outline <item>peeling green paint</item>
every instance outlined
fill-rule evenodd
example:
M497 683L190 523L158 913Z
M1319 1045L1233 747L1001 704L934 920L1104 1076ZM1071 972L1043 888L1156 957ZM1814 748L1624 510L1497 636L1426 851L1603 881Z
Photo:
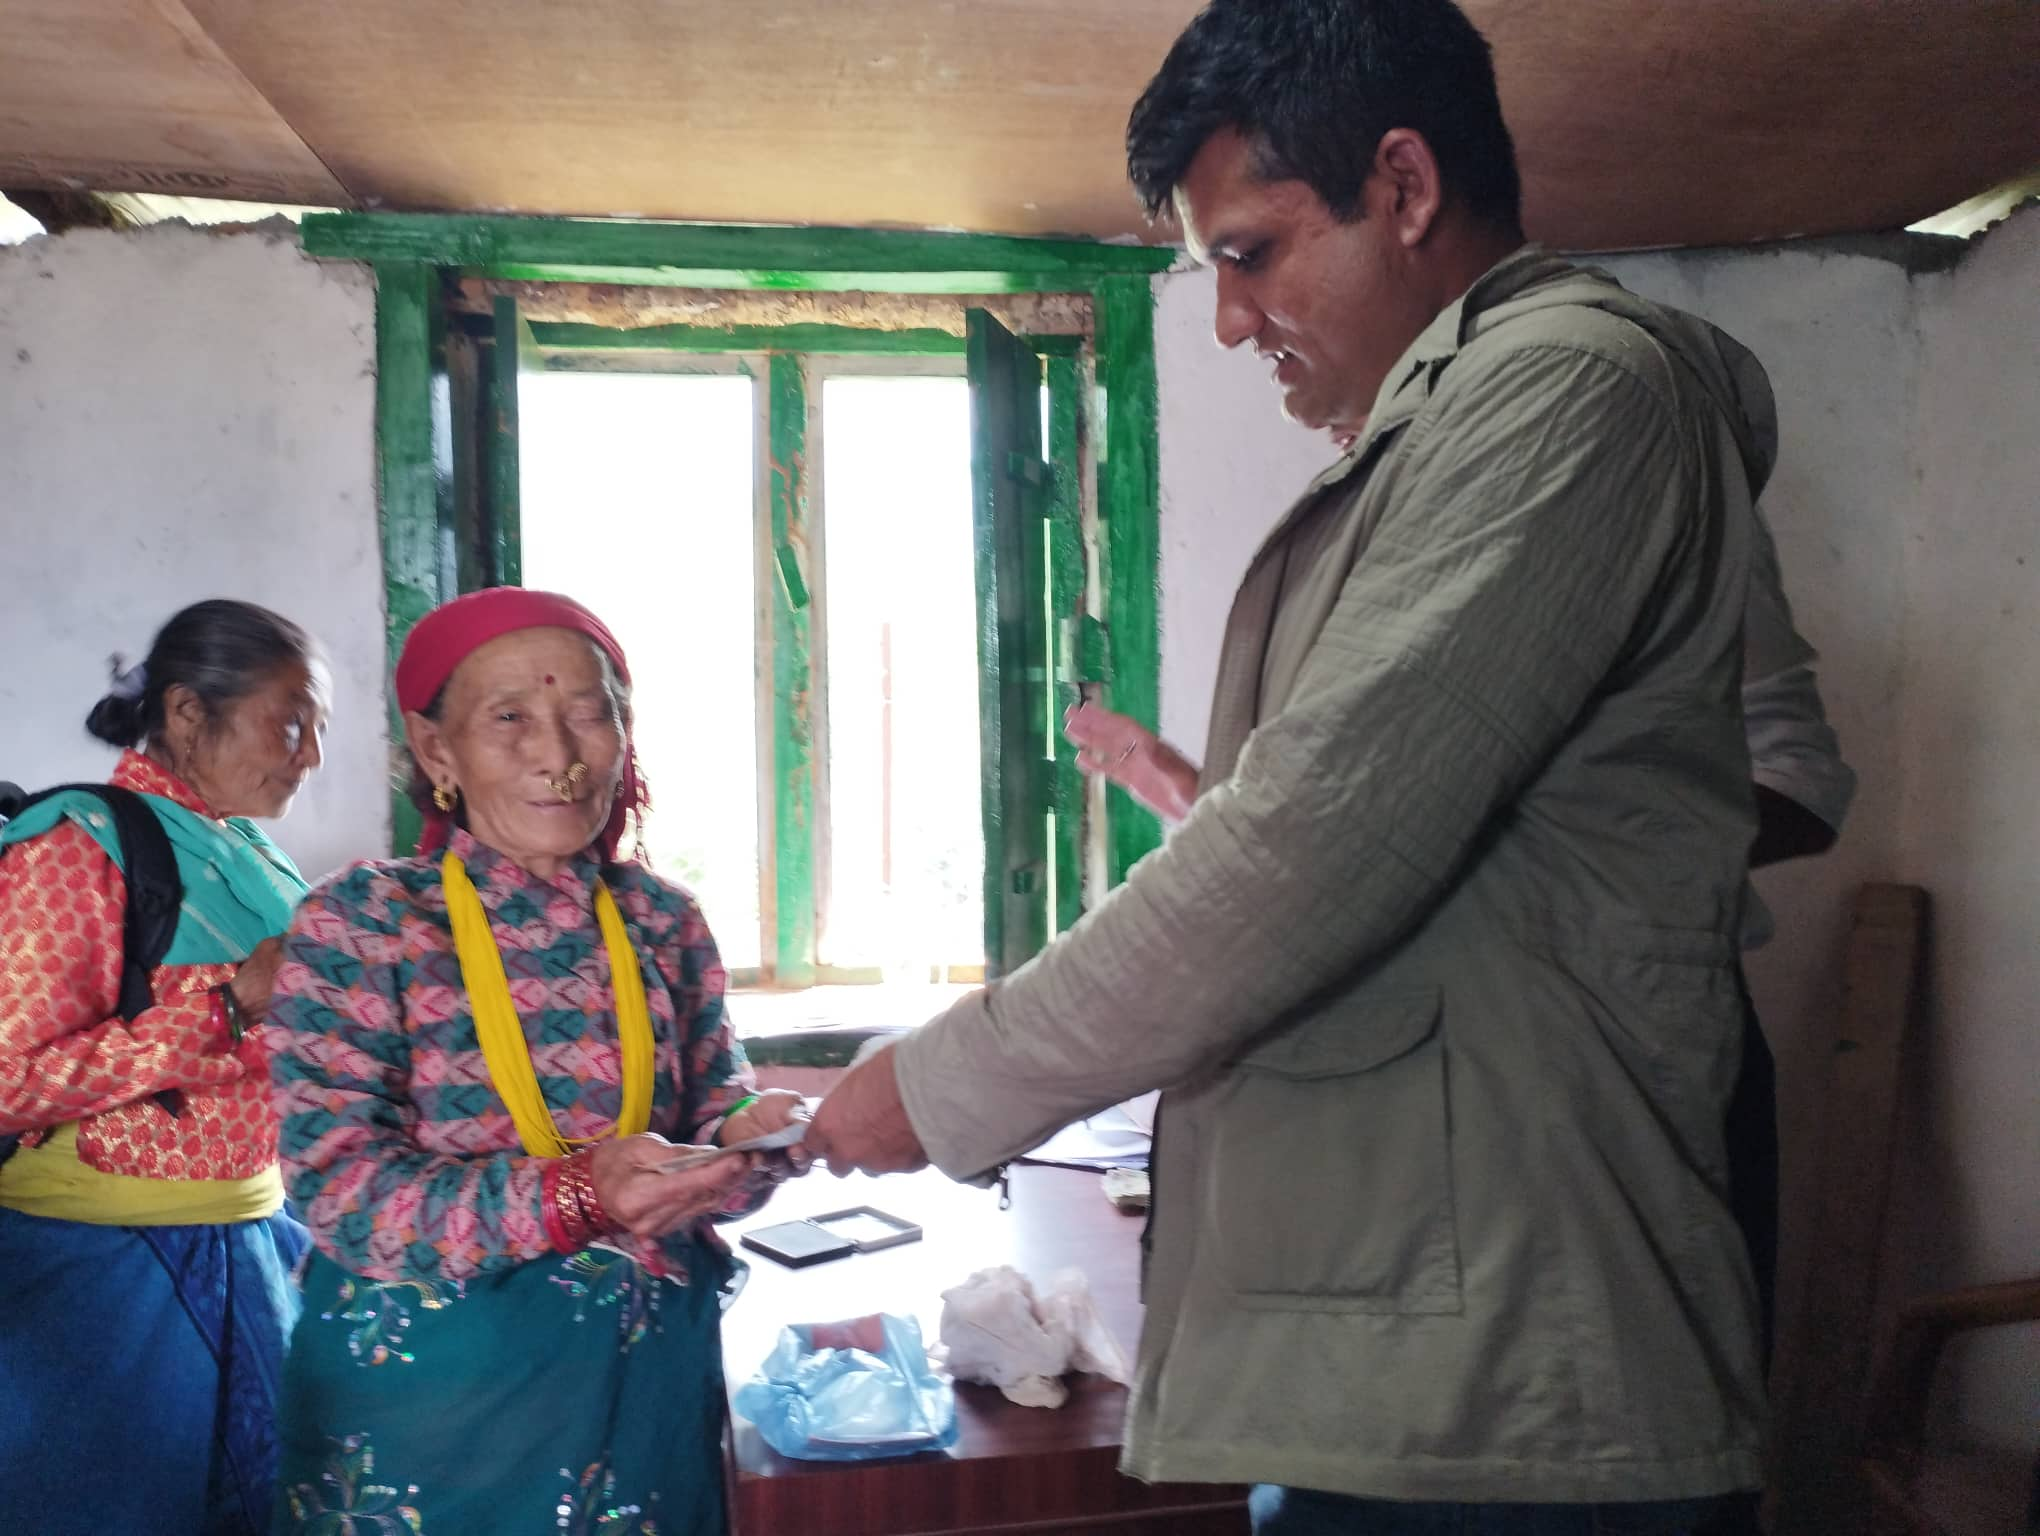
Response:
M1084 380L1078 357L1053 357L1046 366L1049 401L1047 457L1050 475L1046 552L1045 635L1059 649L1061 635L1075 632L1084 615L1085 560L1082 523L1081 450ZM1053 931L1062 932L1074 925L1082 910L1084 787L1075 747L1062 736L1061 715L1078 700L1076 687L1053 680L1043 691L1047 702L1046 739L1052 758L1050 802L1052 816L1050 913Z
M806 475L807 383L803 361L795 356L772 356L767 379L771 544L780 557L783 580L771 584L771 663L774 709L772 777L774 844L771 862L775 893L773 948L774 982L780 986L806 986L813 982L816 932L813 708L810 615L800 566L808 544L808 491Z
M490 441L487 509L488 523L485 545L487 576L491 585L521 585L521 471L519 413L520 376L538 365L538 359L530 325L520 317L515 298L499 295L493 302L494 342L490 352L488 429Z
M653 223L439 214L331 213L308 215L300 225L304 251L313 256L427 263L476 275L510 279L777 290L969 293L1080 291L1108 274L1147 274L1165 269L1176 258L1173 249L987 235L832 228Z
M1159 486L1157 451L1157 385L1153 342L1154 294L1145 276L1114 276L1103 279L1096 288L1096 323L1100 381L1105 399L1105 444L1099 467L1099 512L1104 541L1106 623L1111 637L1113 678L1108 690L1109 706L1153 729L1158 728L1159 670L1158 638ZM1115 785L1108 792L1108 878L1117 885L1136 861L1161 843L1157 819Z
M1065 632L1065 646L1062 658L1062 681L1069 685L1073 696L1079 684L1087 683L1109 683L1113 676L1109 632L1103 623L1087 613L1077 616Z
M435 271L415 262L377 265L377 381L376 426L380 499L379 517L386 590L386 659L392 672L410 628L450 593L452 489L449 433L438 430L450 404L440 348L441 308ZM416 840L421 820L400 781L392 785L392 851L408 855ZM389 714L392 743L404 742L403 717L390 690Z
M1040 950L1049 936L1048 879L1049 754L1043 728L1049 682L1045 570L1046 474L1040 460L1041 360L981 309L966 312L972 409L973 530L977 588L982 814L986 845L984 898L987 972L1008 975Z

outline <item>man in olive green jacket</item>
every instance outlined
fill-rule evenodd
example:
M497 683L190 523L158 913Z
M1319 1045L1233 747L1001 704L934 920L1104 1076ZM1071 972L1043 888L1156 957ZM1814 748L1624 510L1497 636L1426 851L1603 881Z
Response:
M1271 355L1292 418L1354 437L1352 450L1283 519L1246 572L1227 626L1199 792L1176 833L1093 912L1033 961L851 1073L820 1110L809 1140L833 1165L982 1175L1076 1117L1159 1085L1147 1305L1125 1466L1146 1479L1256 1482L1259 1531L1402 1531L1413 1507L1481 1506L1479 1531L1601 1531L1684 1533L1723 1530L1758 1477L1762 1394L1750 1271L1726 1199L1722 1116L1738 1061L1737 937L1755 812L1737 695L1754 513L1776 435L1768 386L1751 356L1723 335L1521 242L1514 167L1483 42L1446 0L1220 0L1186 31L1133 115L1129 162L1152 208L1172 202L1193 256L1218 268L1218 340Z

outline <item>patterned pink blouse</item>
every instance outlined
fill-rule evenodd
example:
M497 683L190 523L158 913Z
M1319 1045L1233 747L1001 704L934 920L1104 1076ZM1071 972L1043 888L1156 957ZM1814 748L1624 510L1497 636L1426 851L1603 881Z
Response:
M461 1280L551 1255L540 1206L541 1159L527 1155L484 1063L453 944L439 858L358 863L319 885L301 906L286 942L268 1027L287 1187L320 1248L345 1269L377 1281ZM594 880L605 878L637 947L656 1039L656 1078L650 1129L677 1142L706 1142L755 1081L724 1012L725 971L692 896L637 865L578 860L546 882L461 831L450 846L472 878L491 921L540 1084L561 1133L576 1139L607 1133L621 1108L621 1059L608 960L593 908ZM654 1273L684 1278L690 1246L721 1241L705 1223L654 1244L616 1241ZM763 1199L761 1186L745 1190L737 1214Z

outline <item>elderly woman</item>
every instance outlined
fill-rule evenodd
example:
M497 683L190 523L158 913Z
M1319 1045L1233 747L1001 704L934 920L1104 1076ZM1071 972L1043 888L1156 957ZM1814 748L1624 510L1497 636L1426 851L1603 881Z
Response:
M286 1380L278 1531L458 1535L546 1530L704 1536L722 1531L720 1302L735 1267L708 1220L754 1206L777 1166L748 1153L700 1157L697 1145L737 1142L788 1124L799 1098L758 1093L723 1012L724 971L694 900L617 852L628 819L645 801L631 746L627 662L608 629L570 598L506 588L469 594L429 614L408 637L395 677L426 822L418 858L357 864L311 894L290 933L273 1016L282 1040L274 1058L289 1182L316 1242Z
M7 1528L48 1532L252 1533L266 1528L272 1496L276 1381L297 1305L287 1275L305 1240L284 1206L267 1069L258 1045L284 929L306 886L289 860L247 817L280 818L320 759L329 685L315 646L297 625L252 604L212 600L179 611L88 716L88 730L123 751L109 781L139 818L130 833L163 849L182 899L154 970L142 952L128 968L123 936L132 883L151 884L101 792L70 788L43 797L0 829L0 1508Z

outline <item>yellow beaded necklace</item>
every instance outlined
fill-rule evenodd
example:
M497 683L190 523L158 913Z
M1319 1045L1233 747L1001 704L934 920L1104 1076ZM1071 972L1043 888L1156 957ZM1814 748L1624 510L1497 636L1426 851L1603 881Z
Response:
M543 1095L485 908L461 861L450 850L441 863L448 911L464 983L489 1076L509 1110L527 1154L554 1158L604 1138L567 1138L559 1132ZM595 909L609 958L622 1056L622 1101L619 1117L609 1134L620 1137L641 1133L649 1127L655 1067L654 1039L639 962L612 894L601 880L596 880Z

